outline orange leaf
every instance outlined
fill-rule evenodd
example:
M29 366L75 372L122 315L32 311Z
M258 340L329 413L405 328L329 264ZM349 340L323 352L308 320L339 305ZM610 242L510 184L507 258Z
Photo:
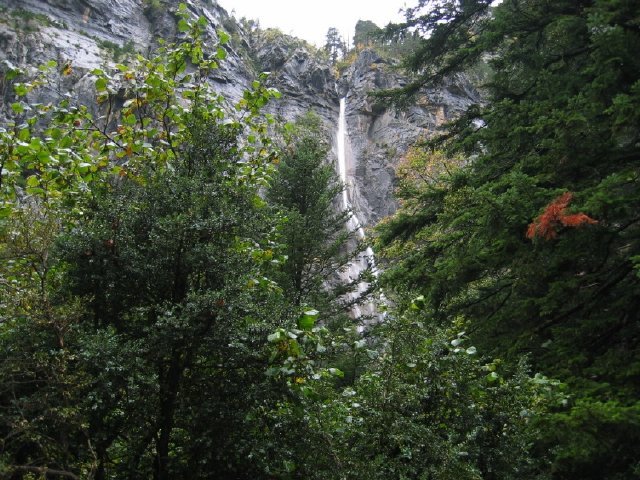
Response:
M590 217L583 213L577 213L579 214L568 215L561 217L560 222L561 220L562 225L569 227L576 227L586 223L591 224L597 224L598 222Z
M562 226L575 228L586 223L591 224L599 223L590 217L583 213L571 214L566 214L565 211L574 196L571 192L566 192L547 205L543 213L539 216L529 225L525 236L530 239L537 237L547 240L554 239L557 235L557 229Z

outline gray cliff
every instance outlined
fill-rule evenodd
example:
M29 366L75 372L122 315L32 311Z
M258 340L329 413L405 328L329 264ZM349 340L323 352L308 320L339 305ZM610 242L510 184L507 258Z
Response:
M356 60L341 76L340 83L347 99L347 123L352 163L351 167L355 180L353 202L364 225L372 225L395 211L396 205L393 195L395 173L393 168L417 139L430 137L449 121L459 115L472 104L480 101L478 94L467 80L461 76L446 82L441 88L422 91L415 104L401 111L390 107L368 93L382 89L396 88L406 85L407 79L388 62L373 50L363 50Z
M326 56L303 41L269 30L263 32L244 22L238 22L213 0L186 0L187 7L194 16L203 16L208 20L207 35L216 40L218 29L228 31L232 40L226 46L227 58L209 79L231 104L240 99L245 88L263 71L270 72L268 83L282 92L282 98L268 108L281 121L294 119L309 110L315 111L323 120L328 131L336 133L340 98L346 96L351 198L363 225L372 225L395 210L394 190L394 167L417 138L430 136L448 120L454 117L470 104L480 100L465 78L452 79L440 88L422 92L418 104L404 111L389 108L368 94L374 90L402 86L407 79L392 67L391 61L368 49L359 52L354 61L338 75ZM155 48L158 38L170 39L175 37L175 3L158 0L0 0L0 86L5 70L17 66L31 72L39 65L53 59L60 65L71 64L73 71L72 75L58 78L58 91L37 101L51 101L54 94L69 90L80 103L91 105L94 100L91 70L121 61L134 52L147 53ZM12 100L10 91L3 89L0 100L5 105Z

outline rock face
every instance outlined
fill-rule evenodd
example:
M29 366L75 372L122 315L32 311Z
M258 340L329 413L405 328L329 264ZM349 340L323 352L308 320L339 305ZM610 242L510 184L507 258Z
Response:
M417 138L431 135L440 126L480 98L463 78L456 78L439 89L424 92L418 104L403 112L388 108L367 94L376 89L402 86L407 80L391 68L390 62L371 50L360 51L354 62L338 76L326 56L303 41L272 31L260 31L238 23L213 0L186 0L187 8L194 16L203 16L208 20L207 35L216 40L219 29L230 32L232 41L226 45L227 58L209 79L230 102L236 102L260 71L270 71L268 83L281 91L282 99L268 107L281 120L292 120L310 110L318 114L335 138L341 97L346 97L348 168L350 197L362 223L370 226L395 210L396 206L393 196L395 165ZM60 65L71 64L73 75L59 77L57 91L72 91L79 102L90 105L94 98L90 70L123 61L132 52L146 53L156 46L158 38L170 39L176 36L174 13L177 3L158 0L0 0L0 83L6 69L17 66L29 71L53 58ZM12 100L12 92L4 91L0 100L5 105ZM52 101L45 95L36 101Z
M80 68L95 68L101 65L105 57L101 44L125 45L130 41L142 48L150 45L152 34L149 19L145 16L141 1L129 0L91 0L5 0L1 3L6 9L3 15L3 33L14 37L18 44L3 44L2 52L11 60L19 64L35 66L52 59L71 61Z
M407 83L407 79L392 69L388 61L372 50L363 50L354 63L342 74L340 82L347 100L347 121L351 150L352 168L354 180L353 202L360 215L361 221L366 225L371 225L395 211L396 205L393 197L394 179L394 166L416 139L429 137L448 121L462 113L470 104L479 102L480 98L469 82L461 76L451 80L440 88L422 92L417 104L401 111L386 106L376 98L368 94L376 90L401 87Z
M0 0L0 64L0 73L4 72L9 65L23 68L28 72L50 60L56 60L59 66L70 64L73 72L69 77L57 79L62 83L57 90L70 91L84 103L91 104L93 96L88 78L91 70L125 60L127 56L137 52L146 53L156 48L158 39L170 39L176 37L176 24L175 13L178 2L167 2L158 0ZM255 75L232 45L227 45L228 57L210 79L224 96L232 101L237 101ZM204 16L208 21L206 35L216 41L218 29L240 31L235 21L215 2L207 0L186 0L187 9L195 16ZM37 102L51 100L47 98L38 98ZM239 36L239 44L244 40Z
M252 46L257 62L257 67L262 71L270 72L269 83L282 93L282 100L275 106L275 113L287 120L292 120L311 109L317 113L325 122L330 131L337 128L339 97L336 91L336 82L333 70L327 59L312 47L294 38L284 35L270 35L268 30L253 42Z

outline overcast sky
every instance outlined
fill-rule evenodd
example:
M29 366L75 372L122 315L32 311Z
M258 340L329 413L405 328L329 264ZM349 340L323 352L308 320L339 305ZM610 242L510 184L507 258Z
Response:
M406 6L414 6L414 0L219 0L220 4L230 13L234 10L237 18L245 17L259 20L261 28L276 27L285 33L304 39L318 46L323 46L328 28L334 27L340 31L343 37L351 42L357 20L370 20L381 27L392 21L398 22L403 18L399 11Z

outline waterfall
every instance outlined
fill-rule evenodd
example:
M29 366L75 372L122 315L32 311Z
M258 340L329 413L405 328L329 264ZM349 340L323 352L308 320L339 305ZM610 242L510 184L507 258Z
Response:
M352 213L347 222L347 227L350 232L355 232L358 240L362 240L366 237L364 230L353 208L352 200L354 191L352 167L347 156L347 143L348 139L346 123L346 98L341 98L337 137L337 152L339 175L345 187L342 193L342 207ZM368 246L365 251L359 253L348 265L346 269L341 275L342 279L345 283L356 280L366 270L370 267L374 275L378 274L375 264L374 251ZM353 307L352 314L356 319L364 315L378 316L376 305L370 301ZM354 300L364 293L370 287L366 281L358 282L357 290L347 295L347 301Z

